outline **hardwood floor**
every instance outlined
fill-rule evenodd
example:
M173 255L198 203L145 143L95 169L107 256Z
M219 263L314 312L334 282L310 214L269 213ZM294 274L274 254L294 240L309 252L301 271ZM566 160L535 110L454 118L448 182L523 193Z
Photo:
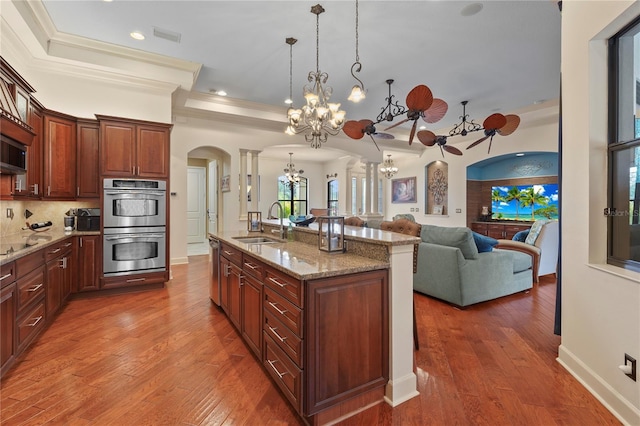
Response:
M293 425L302 423L223 314L208 298L208 256L190 257L190 264L174 266L172 280L165 289L141 293L71 301L20 362L1 382L0 421L3 425L229 425ZM519 294L460 310L422 295L414 294L421 349L415 355L420 395L393 409L386 404L380 404L341 423L345 425L613 425L620 424L607 410L555 361L560 338L553 334L553 314L555 295L555 280L543 276L540 283L529 294Z

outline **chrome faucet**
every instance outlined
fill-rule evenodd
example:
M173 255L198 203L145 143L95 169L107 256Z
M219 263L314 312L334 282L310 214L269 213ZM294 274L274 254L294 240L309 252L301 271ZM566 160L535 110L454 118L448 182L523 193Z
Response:
M273 218L274 218L272 214L272 210L274 206L278 206L278 217L280 221L280 226L279 235L281 239L284 239L284 235L283 218L284 210L282 204L278 201L274 201L271 205L268 212L268 218L272 219ZM276 233L279 231L275 230L271 230L272 233Z

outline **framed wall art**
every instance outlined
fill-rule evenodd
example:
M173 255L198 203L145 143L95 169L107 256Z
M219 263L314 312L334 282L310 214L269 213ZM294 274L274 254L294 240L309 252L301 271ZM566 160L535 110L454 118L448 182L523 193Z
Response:
M392 179L392 203L416 203L416 177L410 177L406 178Z
M221 191L224 192L229 192L230 190L230 175L226 175L221 178Z

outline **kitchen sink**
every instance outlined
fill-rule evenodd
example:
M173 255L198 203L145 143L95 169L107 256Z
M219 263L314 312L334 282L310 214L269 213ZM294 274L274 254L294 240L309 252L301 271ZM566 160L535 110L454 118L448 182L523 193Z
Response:
M236 239L244 243L249 244L267 244L280 243L283 241L279 240L261 236L259 237L249 236L245 236L243 237L234 237L234 239Z

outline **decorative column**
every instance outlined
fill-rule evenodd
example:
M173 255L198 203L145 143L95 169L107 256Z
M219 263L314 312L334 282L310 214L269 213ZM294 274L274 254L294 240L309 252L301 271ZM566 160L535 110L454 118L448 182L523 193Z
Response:
M251 152L252 161L251 168L251 195L252 195L250 204L251 206L251 211L258 211L259 187L259 161L258 156L261 151L253 150L249 152Z
M379 193L378 182L379 178L378 177L378 169L379 163L375 162L372 162L373 171L372 182L371 186L372 190L373 205L371 209L373 215L380 215L378 208Z
M248 150L244 149L240 149L240 189L239 193L240 213L240 220L246 220L247 216L247 154Z
M372 194L371 187L371 162L366 162L366 176L365 181L367 186L365 196L365 207L366 211L364 213L367 217L372 214L371 203L372 202L371 195Z

